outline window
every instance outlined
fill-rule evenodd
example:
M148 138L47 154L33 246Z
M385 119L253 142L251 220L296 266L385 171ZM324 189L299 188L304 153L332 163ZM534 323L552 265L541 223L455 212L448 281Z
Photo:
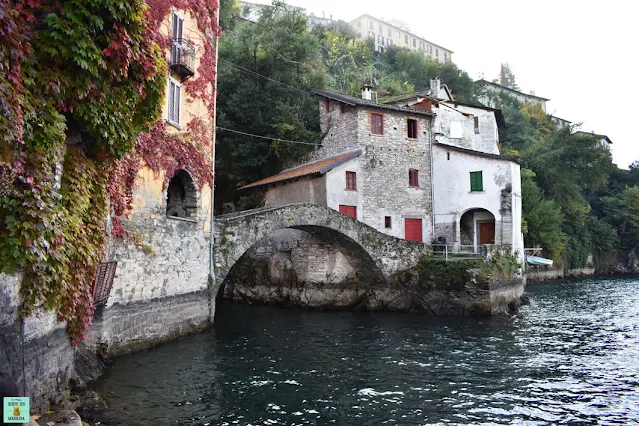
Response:
M448 59L448 53L446 52L444 52L444 59L447 63Z
M396 37L399 41L401 39L401 35L399 31L397 31L396 33Z
M379 34L381 35L378 35L378 44L383 45L384 45L384 39L383 35Z
M414 169L410 169L409 172L409 186L412 187L419 187L419 182L418 175L419 171Z
M357 219L357 206L339 205L339 211L340 213L351 217Z
M384 49L381 45L378 49L378 52L383 54L384 53Z
M175 40L181 40L183 36L183 27L184 19L181 15L176 12L173 12L172 17L172 38Z
M477 171L475 172L470 172L471 193L472 192L479 192L483 191L483 182L482 171Z
M409 43L409 36L407 35L405 35L405 44L408 45Z
M379 135L383 134L383 115L381 114L375 113L371 113L370 118L371 116L371 133L374 134L379 134Z
M474 132L475 134L479 134L480 133L479 124L479 117L475 116L474 117Z
M417 39L413 38L413 47L416 47L416 40Z
M437 48L435 49L436 53L436 57L439 57L439 49Z
M425 50L425 44L424 42L420 42L419 47L420 50L423 51Z
M451 160L450 159L450 152L447 152L447 161Z
M389 45L389 46L393 44L393 43L392 39L388 38L387 41L387 45Z
M408 138L417 139L418 136L417 131L417 120L413 119L407 119L407 132Z
M392 221L391 216L385 216L385 228L392 228Z
M428 54L429 52L432 56L432 46L430 45L428 45Z
M392 30L389 26L388 30L388 34L387 32L388 37L392 37Z
M168 114L167 121L172 124L178 127L180 126L180 117L181 95L181 86L179 82L172 78L170 78L169 81L168 106Z
M356 172L346 171L346 189L349 190L356 190Z

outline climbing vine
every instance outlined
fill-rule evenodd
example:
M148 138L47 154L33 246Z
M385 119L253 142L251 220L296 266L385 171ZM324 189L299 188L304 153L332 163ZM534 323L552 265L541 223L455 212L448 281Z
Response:
M74 342L84 338L93 314L91 287L98 264L103 260L107 215L113 216L115 237L127 235L120 220L130 209L136 174L144 165L165 176L165 184L178 168L187 168L200 185L212 184L210 147L212 130L202 119L191 120L183 134L171 133L160 119L167 77L166 50L170 43L161 26L173 7L187 11L196 19L202 36L198 75L183 86L192 100L200 99L212 115L214 94L212 90L215 74L216 1L194 0L5 0L0 1L0 192L0 272L11 273L19 269L23 274L21 315L27 316L38 306L57 311L59 320L67 321L69 333Z

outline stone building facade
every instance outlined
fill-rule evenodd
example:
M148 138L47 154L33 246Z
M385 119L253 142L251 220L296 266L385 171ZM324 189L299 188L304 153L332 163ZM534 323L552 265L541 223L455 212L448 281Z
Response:
M118 262L109 297L105 305L97 307L94 322L87 337L87 344L92 347L106 346L111 354L120 354L151 345L206 326L212 320L214 306L211 302L208 287L210 264L210 234L211 188L207 186L199 188L187 169L178 170L164 186L165 176L156 174L148 168L142 168L137 176L131 211L127 218L121 218L129 236L125 239L109 238L104 262ZM184 11L174 9L163 22L161 31L171 38L171 49L166 53L170 70L162 119L166 121L170 132L183 133L194 117L211 124L208 110L200 99L191 99L181 85L188 79L197 77L203 37L198 30L195 17Z
M430 112L387 105L317 89L315 93L320 97L320 119L322 132L326 134L321 147L313 155L313 161L249 185L243 188L270 185L265 198L267 207L299 202L310 202L325 205L349 215L386 234L401 238L406 238L408 226L409 239L426 242L432 238L431 177L431 124L432 116Z
M499 127L505 123L500 110L455 101L435 78L428 93L411 95L381 103L371 101L370 88L365 88L361 99L322 90L313 91L320 97L320 124L325 137L320 148L313 153L313 161L243 187L267 186L265 206L272 207L299 202L322 204L351 216L380 231L395 237L448 246L449 250L478 252L485 245L508 245L523 256L523 237L521 233L521 189L519 165L499 153Z

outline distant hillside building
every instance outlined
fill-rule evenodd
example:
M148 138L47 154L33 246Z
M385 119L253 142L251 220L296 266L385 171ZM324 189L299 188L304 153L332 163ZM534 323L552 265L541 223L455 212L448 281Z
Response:
M409 31L391 23L378 19L366 14L365 14L351 21L356 30L359 40L366 40L370 37L375 40L375 51L383 53L385 49L392 45L398 45L414 51L420 51L429 56L441 62L447 62L452 61L452 57L453 51L420 37Z
M600 134L596 134L593 132L578 131L574 133L582 136L587 136L596 137L601 140L600 141L601 146L607 149L610 149L610 144L611 146L612 142L608 136Z
M481 79L475 82L476 84L481 85L485 88L487 95L489 92L498 93L506 93L514 97L522 103L535 104L541 104L543 111L546 112L546 102L550 101L550 99L537 96L533 94L528 94L499 84L495 82L491 82ZM479 100L486 105L492 106L490 99L486 96L485 96Z
M569 121L555 116L550 115L551 121L556 125L558 129L562 129L571 125L573 123Z

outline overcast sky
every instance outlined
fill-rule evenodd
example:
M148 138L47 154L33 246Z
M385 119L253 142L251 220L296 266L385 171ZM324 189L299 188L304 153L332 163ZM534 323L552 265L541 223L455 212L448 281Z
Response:
M387 0L285 0L291 4L306 8L307 12L349 21L365 13L384 20L400 20L406 22L416 34L453 51L452 60L475 80L483 75L488 81L498 77L501 62L508 62L522 91L551 99L547 104L547 112L575 123L583 122L582 130L608 135L613 142L612 151L615 163L624 168L639 157L639 115L635 109L639 104L639 54L636 46L639 41L639 4L631 0L612 0L605 2L589 0L538 0L525 2L508 0L458 0L454 2L426 2L422 0L391 1ZM261 3L271 3L267 0L252 0Z

